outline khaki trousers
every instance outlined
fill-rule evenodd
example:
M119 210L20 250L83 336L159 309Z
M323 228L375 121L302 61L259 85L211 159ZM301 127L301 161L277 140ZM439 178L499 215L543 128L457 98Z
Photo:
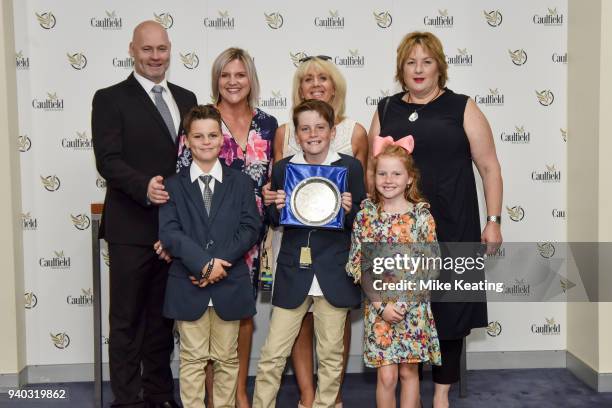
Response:
M239 327L239 321L224 321L216 313L213 307L208 307L206 312L197 321L176 321L180 337L180 370L179 375L181 400L184 408L204 408L205 392L205 368L209 360L213 360L214 375L213 400L215 408L234 408L239 365L238 363L237 346Z
M348 308L338 308L333 306L322 296L308 296L302 304L295 309L273 308L268 336L262 349L258 365L253 402L253 408L274 408L276 404L276 398L280 385L282 374L296 338L299 332L303 318L312 303L314 303L313 312L318 364L318 383L313 408L333 408L339 390L342 368L343 342L344 326Z

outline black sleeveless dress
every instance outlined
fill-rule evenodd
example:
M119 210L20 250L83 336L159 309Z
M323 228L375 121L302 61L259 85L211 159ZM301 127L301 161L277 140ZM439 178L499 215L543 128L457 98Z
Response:
M481 229L476 187L469 142L463 127L463 118L468 96L455 93L445 87L445 92L426 106L404 102L402 99L404 91L382 100L378 106L378 113L381 124L381 136L391 136L396 140L408 135L413 135L415 143L413 154L415 162L421 173L420 190L431 205L431 212L436 224L437 237L440 242L480 242ZM487 326L487 312L486 303L432 303L432 309L440 339L446 340L457 339L467 336L472 328ZM413 122L408 121L408 116L418 109L418 119Z

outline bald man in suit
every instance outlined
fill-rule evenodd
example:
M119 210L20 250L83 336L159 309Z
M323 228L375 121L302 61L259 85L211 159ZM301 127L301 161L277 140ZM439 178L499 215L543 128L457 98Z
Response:
M167 202L169 197L164 187L164 179L174 173L177 154L177 135L182 134L181 117L197 104L196 97L192 92L168 82L165 76L170 62L171 46L166 30L157 22L145 21L135 28L129 50L134 60L134 72L124 81L96 92L93 99L92 132L97 169L107 182L107 187L100 236L108 242L110 262L110 313L109 358L111 385L114 396L113 407L179 407L174 400L173 379L170 367L170 355L173 349L172 321L161 316L170 258L166 253L156 254L153 248L158 239L158 206Z

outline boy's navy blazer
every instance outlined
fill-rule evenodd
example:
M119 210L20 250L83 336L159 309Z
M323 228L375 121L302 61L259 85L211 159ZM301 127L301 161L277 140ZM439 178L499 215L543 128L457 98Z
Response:
M364 177L362 167L359 161L347 155L340 154L340 159L331 164L348 168L348 190L352 195L352 210L345 215L344 230L290 227L285 225L280 250L278 257L274 281L273 305L293 310L303 303L310 289L315 274L325 298L332 305L338 307L353 307L359 305L361 298L360 289L346 273L345 268L349 255L351 231L355 215L359 211L361 202L365 197ZM274 191L284 188L285 169L291 157L287 157L273 166L271 188ZM310 238L312 264L310 268L299 268L300 248L307 246L308 236L310 230L314 230ZM279 225L279 212L274 204L265 208L272 224Z
M164 305L164 316L173 319L187 321L198 320L205 312L211 298L216 312L223 320L237 320L252 316L256 313L252 285L248 268L244 260L244 254L258 241L262 225L261 218L256 206L253 181L246 174L222 165L222 183L215 181L214 192L209 216L206 212L201 191L197 181L191 183L189 167L183 169L177 174L166 180L165 187L171 199L159 209L159 237L164 247L171 253L173 260L170 267ZM227 271L227 277L202 289L190 283L189 275L199 279L202 268L212 257L229 261L232 265Z

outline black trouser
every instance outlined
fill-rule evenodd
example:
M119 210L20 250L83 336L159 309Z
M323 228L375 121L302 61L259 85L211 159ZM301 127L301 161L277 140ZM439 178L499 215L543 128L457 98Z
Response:
M153 402L162 402L173 398L173 379L170 367L170 356L173 350L173 321L163 317L162 312L169 265L159 260L151 246L109 244L110 272L110 307L109 362L111 385L114 396L113 407L133 406L138 407L143 405L143 399Z
M440 344L442 364L441 366L432 365L432 375L434 383L443 384L453 384L460 380L460 361L463 343L463 338L459 339L445 340L439 340ZM419 364L419 377L422 381L423 376L422 369L422 364Z

